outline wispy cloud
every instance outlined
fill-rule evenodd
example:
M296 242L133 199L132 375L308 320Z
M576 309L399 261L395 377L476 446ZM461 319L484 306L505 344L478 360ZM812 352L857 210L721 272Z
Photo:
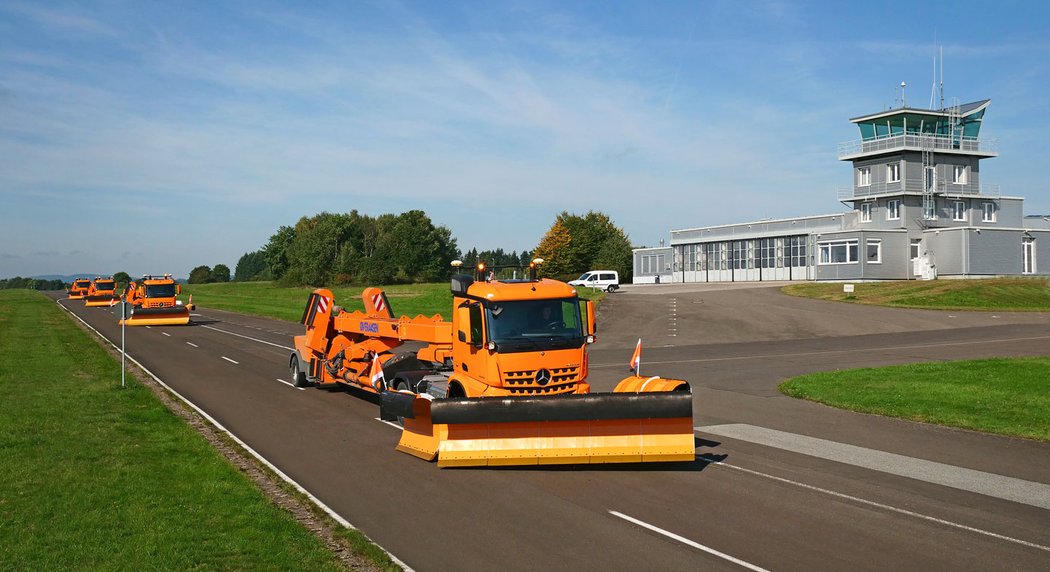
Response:
M75 8L69 7L60 8L33 3L15 2L7 2L0 6L0 10L25 17L42 27L50 30L65 33L75 33L93 36L115 36L116 32L109 26Z

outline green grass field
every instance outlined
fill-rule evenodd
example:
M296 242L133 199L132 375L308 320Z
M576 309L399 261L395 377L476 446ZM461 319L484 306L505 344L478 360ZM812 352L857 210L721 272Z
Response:
M120 365L43 294L21 290L0 290L0 568L11 570L100 569L153 570L223 569L246 570L340 570L344 567L317 537L296 522L289 513L271 503L256 486L224 459L200 435L162 405L148 389L129 376L128 388L120 389Z
M1035 358L993 359L940 363L928 363L811 374L786 381L780 385L780 390L787 395L811 400L846 409L999 434L1050 441L1050 357Z
M1008 311L1050 311L1050 281L1044 278L1004 278L1000 279L867 282L854 284L855 292L851 295L844 294L842 283L803 283L786 286L781 291L793 296L876 305L930 309Z
M231 282L226 283L183 285L183 300L189 294L194 295L194 303L207 307L292 321L297 321L301 318L311 287L283 287L271 282ZM452 301L449 283L439 283L383 286L394 314L411 316L439 314L449 320ZM360 294L364 287L331 287L336 303L349 311L363 309ZM600 300L605 293L583 287L579 293L581 298Z

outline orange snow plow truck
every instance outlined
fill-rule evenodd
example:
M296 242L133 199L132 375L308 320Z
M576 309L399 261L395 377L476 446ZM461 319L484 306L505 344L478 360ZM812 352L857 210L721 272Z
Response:
M177 297L180 292L180 287L169 273L160 277L148 275L137 281L131 282L125 292L124 299L131 306L129 317L119 322L126 326L155 325L185 325L189 323L191 307L183 304Z
M581 303L573 287L550 279L536 279L534 266L527 280L479 280L461 274L451 279L453 302L451 322L438 315L395 318L383 290L369 287L362 292L365 311L345 312L335 306L331 291L317 288L309 297L302 319L307 333L295 337L295 349L290 358L291 376L297 386L339 387L348 385L380 396L381 419L401 421L404 429L396 449L431 462L436 458L439 466L622 463L694 460L692 393L684 380L628 376L610 393L589 393L587 345L594 341L594 302ZM418 350L399 354L393 351L408 341Z
M113 278L108 278L96 277L89 285L84 304L88 307L92 307L111 306L114 300L119 300L119 296L115 292L115 284Z
M68 298L72 300L77 300L84 299L87 295L91 282L89 279L83 278L76 279L72 282L68 291Z

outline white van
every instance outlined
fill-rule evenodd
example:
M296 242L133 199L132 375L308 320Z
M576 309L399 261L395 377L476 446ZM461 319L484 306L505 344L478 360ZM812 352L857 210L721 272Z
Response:
M611 293L619 288L619 279L617 271L605 270L594 270L583 273L577 280L568 281L568 284L577 287L582 286L601 289Z

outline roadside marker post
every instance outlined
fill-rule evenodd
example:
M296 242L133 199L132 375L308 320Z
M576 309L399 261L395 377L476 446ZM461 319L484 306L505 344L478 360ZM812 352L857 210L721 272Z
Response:
M129 304L122 298L118 303L114 304L114 313L121 323L121 354L122 358L121 365L121 388L125 388L126 355L125 344L125 335L126 321L129 316Z

